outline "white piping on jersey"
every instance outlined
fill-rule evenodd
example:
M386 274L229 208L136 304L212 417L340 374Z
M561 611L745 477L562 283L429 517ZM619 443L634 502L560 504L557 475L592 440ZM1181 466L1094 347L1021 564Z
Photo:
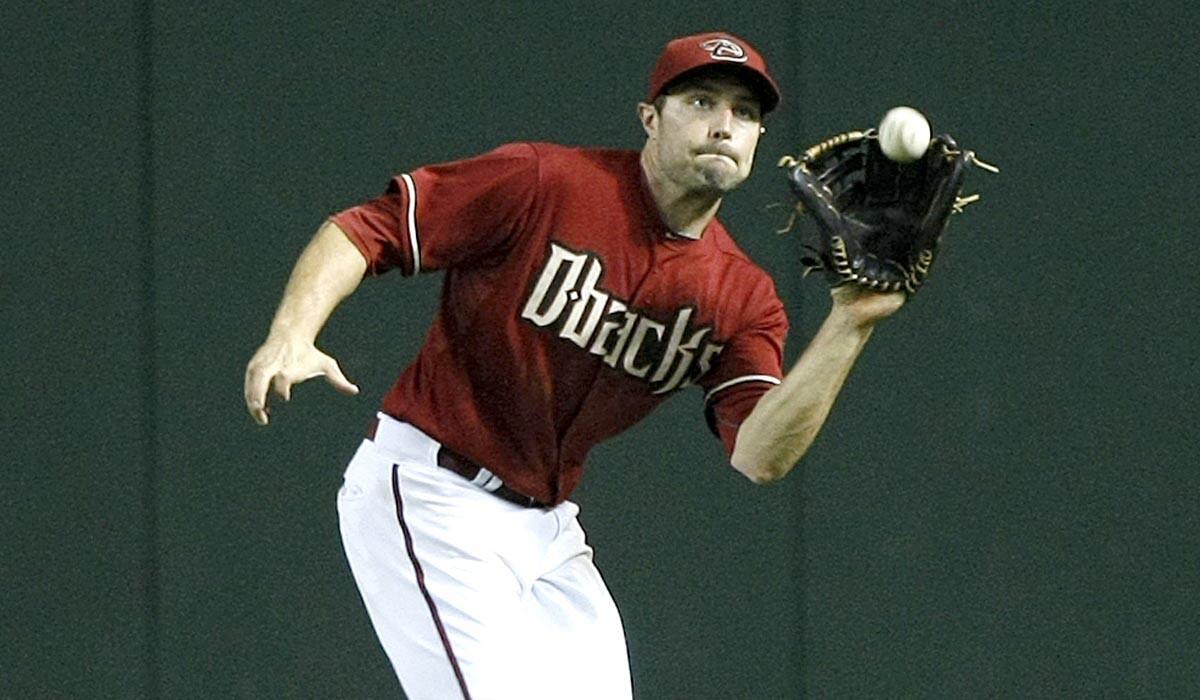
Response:
M781 379L768 375L745 375L724 382L710 390L705 396L706 404L714 394L732 385L748 381L762 381L776 385L781 383Z
M415 218L416 198L416 191L414 182L409 174L403 173L401 177L408 192L407 203L407 223L413 260L413 275L420 273L420 260L419 243Z

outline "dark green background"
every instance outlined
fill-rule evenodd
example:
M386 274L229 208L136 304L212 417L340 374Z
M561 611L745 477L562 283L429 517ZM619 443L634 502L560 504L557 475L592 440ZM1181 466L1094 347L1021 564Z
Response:
M1004 173L973 173L967 186L985 199L954 222L930 287L876 333L811 454L783 484L760 489L734 474L702 424L699 393L675 399L637 429L597 450L578 498L598 559L625 619L639 698L953 697L1187 697L1200 691L1200 476L1196 471L1195 223L1200 217L1200 143L1194 126L1200 67L1194 6L1183 2L979 2L541 3L6 3L1 10L4 262L0 275L6 486L0 494L0 697L387 697L397 690L342 558L333 501L342 470L380 397L420 343L436 299L438 279L372 279L338 311L320 341L365 389L355 400L306 384L266 431L253 427L240 399L243 366L262 338L294 258L325 215L377 193L392 173L522 139L639 147L634 110L659 47L672 35L721 27L744 35L766 52L785 90L784 108L770 119L754 177L722 210L744 247L777 277L794 323L788 362L796 357L829 306L822 283L797 279L797 237L772 234L784 215L763 208L788 196L772 166L777 157L845 128L870 126L891 105L913 104Z

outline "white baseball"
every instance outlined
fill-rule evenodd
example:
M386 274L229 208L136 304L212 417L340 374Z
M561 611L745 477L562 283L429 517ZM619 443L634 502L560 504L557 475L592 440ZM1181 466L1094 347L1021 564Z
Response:
M927 119L918 111L910 107L900 106L889 110L881 120L878 130L879 144L884 154L891 160L902 163L912 162L922 157L929 146L931 135L931 128Z

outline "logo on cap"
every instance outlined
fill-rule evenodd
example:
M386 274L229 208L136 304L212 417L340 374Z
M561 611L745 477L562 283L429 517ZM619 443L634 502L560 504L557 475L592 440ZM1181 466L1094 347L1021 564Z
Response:
M708 52L714 60L727 61L741 63L746 62L748 59L746 52L740 45L726 38L719 38L706 41L701 44L701 48Z

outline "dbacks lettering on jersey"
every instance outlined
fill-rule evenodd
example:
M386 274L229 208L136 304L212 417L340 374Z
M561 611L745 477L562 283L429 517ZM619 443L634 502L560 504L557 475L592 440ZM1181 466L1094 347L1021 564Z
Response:
M601 357L605 364L651 384L654 394L662 394L694 384L708 369L725 346L705 340L712 330L711 326L692 327L689 322L696 309L690 305L678 309L669 323L659 322L602 289L599 284L604 272L603 260L592 254L574 252L552 241L550 253L525 303L521 317L538 327L555 329L558 338L570 342L589 353Z

